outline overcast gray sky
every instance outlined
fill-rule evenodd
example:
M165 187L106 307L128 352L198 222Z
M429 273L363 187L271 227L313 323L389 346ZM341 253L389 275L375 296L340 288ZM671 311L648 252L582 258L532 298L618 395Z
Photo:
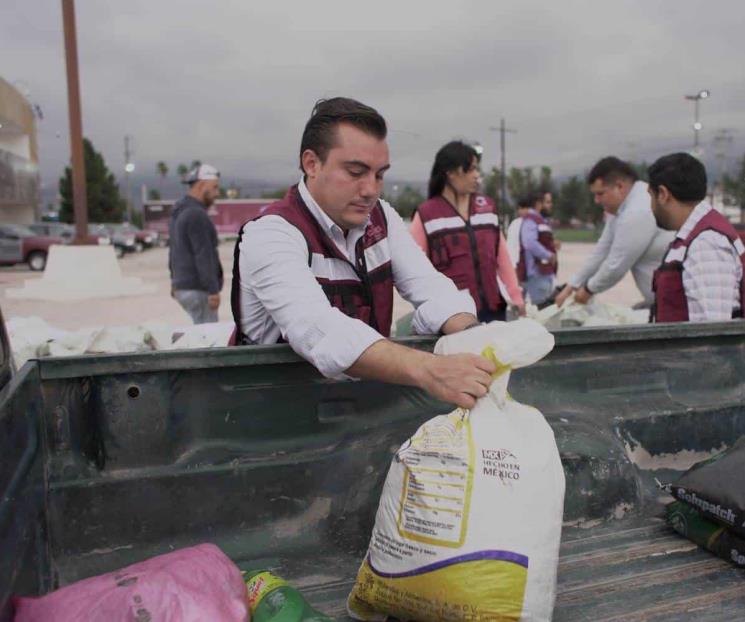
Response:
M648 157L657 151L690 147L693 109L683 96L707 87L713 94L702 106L702 140L710 156L714 131L729 127L742 146L745 130L744 36L745 3L740 0L705 2L686 0L505 1L495 0L450 2L407 0L370 2L258 0L80 0L76 1L84 130L118 175L123 168L123 135L133 135L138 169L154 172L155 161L165 160L171 168L197 158L215 164L229 176L277 180L294 179L301 131L316 98L346 94L375 106L389 121L393 179L425 179L437 148L453 136L483 142L488 167L498 160L498 135L488 130L503 116L518 133L508 137L508 164L523 166L548 164L559 174L582 172L601 155ZM0 76L20 86L45 112L39 127L43 183L54 186L69 154L60 0L6 0L0 3Z

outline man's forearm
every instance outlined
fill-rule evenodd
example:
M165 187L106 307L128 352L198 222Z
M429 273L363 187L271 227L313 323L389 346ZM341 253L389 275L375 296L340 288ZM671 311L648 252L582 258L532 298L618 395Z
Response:
M352 376L385 382L413 386L423 389L435 398L467 408L472 408L476 399L485 394L492 380L492 375L497 370L493 362L475 354L436 355L399 345L387 340L379 340L368 347L346 373Z
M368 347L345 373L350 376L354 377L412 386L421 386L421 381L419 374L427 359L435 355L403 346L382 338Z
M441 328L441 332L444 334L452 334L479 324L478 319L470 313L459 313L452 316L445 322Z

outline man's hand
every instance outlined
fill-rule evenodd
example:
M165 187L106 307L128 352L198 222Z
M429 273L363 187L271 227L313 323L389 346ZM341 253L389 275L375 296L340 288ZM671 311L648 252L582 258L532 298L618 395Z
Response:
M210 309L218 309L220 304L220 294L218 293L216 294L212 294L208 295L207 299L208 305Z
M526 317L526 307L524 303L516 305L515 306L518 312L519 317Z
M560 240L556 239L554 239L554 247L557 251L561 249L562 244Z
M555 297L555 304L560 308L568 298L575 292L575 288L570 285L566 285L559 294Z
M466 408L473 408L477 398L485 395L492 381L491 374L496 371L496 365L491 361L478 355L472 354L437 355L409 348L381 338L369 347L346 372L349 376L419 387L438 399Z
M583 286L575 293L574 298L575 302L582 304L587 304L593 295Z
M417 385L431 395L443 401L455 404L464 408L472 408L478 398L486 394L492 381L492 375L497 369L493 362L481 356L473 354L454 354L452 355L433 355L427 358L425 363L419 370Z

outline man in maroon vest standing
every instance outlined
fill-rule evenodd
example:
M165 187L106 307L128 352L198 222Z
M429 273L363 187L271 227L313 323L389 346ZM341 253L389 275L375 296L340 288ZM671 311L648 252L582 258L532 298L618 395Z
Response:
M318 101L303 133L300 149L301 180L279 201L265 208L257 217L243 226L235 250L231 300L237 344L266 344L284 341L327 377L348 376L416 386L445 401L469 408L487 391L495 365L483 357L469 354L441 356L404 347L388 340L392 321L393 287L416 308L412 325L418 334L454 333L477 323L474 303L468 292L459 292L450 279L437 272L415 243L397 212L381 198L384 174L390 166L385 119L372 108L347 97Z
M703 321L720 321L741 317L745 304L745 247L731 223L705 200L707 189L707 178L703 164L691 155L684 153L674 153L658 159L648 170L652 212L659 227L677 233L653 278L654 303L650 320L658 322Z
M543 194L534 194L530 202L532 206L523 216L520 232L520 253L517 271L518 277L527 296L534 305L541 306L551 298L554 290L554 282L558 267L557 254L557 249L552 229L547 219L548 213L542 211L544 207L544 201Z

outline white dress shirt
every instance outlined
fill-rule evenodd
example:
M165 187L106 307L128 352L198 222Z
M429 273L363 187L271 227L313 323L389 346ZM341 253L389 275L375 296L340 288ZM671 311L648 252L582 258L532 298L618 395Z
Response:
M651 200L645 182L636 181L615 216L607 215L602 234L591 255L576 274L568 281L573 287L578 288L584 285L594 294L600 293L609 289L621 280L627 271L631 270L634 280L646 303L651 304L654 299L652 288L652 278L675 234L658 228L651 209Z
M506 238L507 246L513 266L516 268L519 262L520 256L520 233L523 219L520 217L516 217L510 224L507 230Z
M683 264L683 283L688 304L689 321L720 321L732 319L733 310L740 309L740 285L742 277L742 266L739 253L727 237L713 230L703 231L689 246ZM708 202L702 201L691 213L677 234L676 238L685 239L704 216L713 208Z
M281 335L297 353L316 367L325 377L337 377L354 364L364 351L383 336L363 322L349 317L331 305L308 265L308 246L301 232L282 217L270 215L248 223L244 226L239 257L242 332L253 342L259 344L276 343ZM459 292L452 281L437 271L410 235L398 213L387 202L380 200L387 222L394 284L401 295L416 308L411 328L418 334L436 334L449 318L462 311L476 315L475 305L468 291ZM302 199L323 230L345 257L354 263L356 242L364 233L366 225L350 229L346 235L317 204L302 179L298 187Z

